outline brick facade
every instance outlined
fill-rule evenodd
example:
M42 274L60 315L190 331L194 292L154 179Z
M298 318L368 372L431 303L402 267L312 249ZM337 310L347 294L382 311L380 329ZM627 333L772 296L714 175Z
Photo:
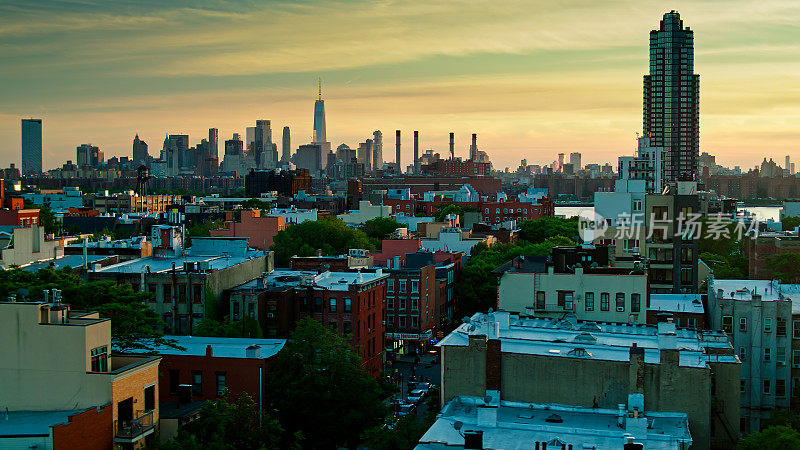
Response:
M99 408L91 408L70 417L68 423L52 426L53 444L53 450L74 450L78 449L89 450L112 450L114 439L112 405L106 405Z

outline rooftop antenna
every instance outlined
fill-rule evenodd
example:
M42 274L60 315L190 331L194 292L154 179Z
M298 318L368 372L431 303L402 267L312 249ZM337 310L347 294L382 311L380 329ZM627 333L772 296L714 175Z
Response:
M318 93L320 102L321 100L321 76L319 79L318 77L319 94Z

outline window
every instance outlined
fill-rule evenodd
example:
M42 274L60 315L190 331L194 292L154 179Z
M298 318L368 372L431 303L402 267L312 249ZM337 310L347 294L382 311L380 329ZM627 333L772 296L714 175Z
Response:
M769 348L764 348L764 362L771 362L771 349Z
M394 309L394 298L392 297L387 297L387 309L392 310Z
M746 389L746 381L744 380L740 380L740 393L743 394L745 393Z
M179 285L178 288L178 302L181 303L185 303L186 301L186 285Z
M535 309L540 310L544 310L545 308L545 292L541 291L537 291L536 296L536 302Z
M226 388L226 372L216 372L216 388L217 396L223 396L225 392Z
M743 362L747 361L746 360L746 348L744 347L740 347L739 354L740 360Z
M192 392L198 395L202 395L202 371L192 371Z
M786 359L786 348L784 347L777 347L776 350L776 360L777 364L781 365L785 365Z
M386 317L386 326L389 328L393 328L394 324L394 316L390 315Z
M329 300L329 312L332 313L336 313L337 300L336 298L332 298L330 299Z
M640 312L641 308L640 305L640 294L631 294L631 312Z
M233 317L234 321L239 319L240 311L240 305L239 301L233 301L232 304L233 313Z
M786 395L786 387L785 380L783 379L776 379L775 384L775 393L776 397L785 397Z
M419 324L418 322L419 318L416 316L411 316L410 319L410 327L415 330L419 328Z
M180 370L169 370L169 391L172 395L178 392L179 385L180 383L179 378Z
M763 327L765 333L768 333L772 331L772 319L770 318L765 318Z
M157 285L153 284L149 284L148 287L148 292L153 295L149 298L150 303L151 302L156 302L157 298Z
M722 319L722 327L723 331L729 334L732 333L733 327L733 317L731 316L723 316Z
M171 303L173 299L172 298L172 286L168 284L166 284L162 286L162 298L163 302L167 302Z
M792 368L800 368L800 350L797 350L793 349L792 352Z
M399 326L401 329L405 329L406 327L406 316L402 315L400 316L398 316L398 322Z
M147 412L155 410L155 385L151 385L144 388L144 411Z
M800 388L800 378L794 377L796 378L792 378L791 395L794 396L798 394L798 388Z
M623 293L617 293L615 302L616 306L616 311L621 312L625 311L625 294Z
M352 312L352 308L351 299L349 298L345 298L344 301L345 302L344 307L344 312L346 313L350 313Z
M558 306L566 310L573 310L573 291L558 291Z
M610 294L608 293L601 293L601 311L609 311L610 305Z
M746 332L747 330L747 323L746 318L743 317L739 319L739 328L740 332Z
M192 302L195 303L202 303L202 286L198 284L194 285L193 284L192 298Z
M247 313L249 318L253 319L254 317L255 319L255 304L252 302L248 302L248 311Z
M411 298L411 307L412 311L419 311L419 299L417 298Z
M771 385L770 380L763 380L763 391L762 389L763 394L768 395L771 393Z
M418 293L419 291L419 281L417 280L411 280L411 292L415 292Z
M779 336L786 336L786 320L781 318L777 318L776 335Z
M800 339L800 320L794 320L793 323L793 338L796 339Z
M400 280L399 281L399 292L401 293L405 293L407 288L407 281L404 279Z
M588 311L593 311L594 309L594 293L592 292L589 292L585 293L585 310Z
M393 292L394 290L394 279L391 279L391 278L387 280L387 291L389 292Z
M345 335L348 335L352 333L352 323L348 321L345 321L343 325L343 331Z
M108 368L107 364L108 358L108 353L107 346L102 346L91 350L91 372L106 372Z

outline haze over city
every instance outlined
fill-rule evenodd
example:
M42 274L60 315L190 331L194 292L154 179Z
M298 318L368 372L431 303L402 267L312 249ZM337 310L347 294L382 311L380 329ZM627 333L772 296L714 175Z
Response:
M389 136L393 129L420 130L422 148L446 152L449 131L455 131L457 153L466 157L470 133L478 132L480 148L490 154L495 168L516 167L522 157L532 164L548 164L561 152L582 152L585 163L615 162L618 155L634 153L635 133L642 129L642 76L648 72L648 31L656 27L665 9L678 9L695 33L695 73L700 74L700 150L716 155L718 164L751 168L765 157L797 156L798 88L800 3L788 1L748 2L740 1L664 2L435 2L169 2L42 2L0 5L5 24L0 29L0 57L10 69L0 72L3 95L0 104L0 165L19 164L20 118L43 117L44 169L56 167L74 156L76 146L90 141L109 155L128 155L136 132L157 150L166 133L189 134L193 146L214 126L224 140L260 119L270 119L275 129L290 125L297 143L312 139L312 101L316 99L317 77L322 77L329 140L335 146L343 142L353 146L379 129ZM404 164L411 163L411 152L404 152Z

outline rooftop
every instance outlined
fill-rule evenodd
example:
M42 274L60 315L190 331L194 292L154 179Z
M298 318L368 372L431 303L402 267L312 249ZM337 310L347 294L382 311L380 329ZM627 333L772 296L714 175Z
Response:
M286 344L286 339L263 339L241 338L210 337L175 335L165 335L164 339L175 339L177 345L186 349L182 350L167 346L155 346L154 351L160 355L206 356L207 346L211 346L212 356L220 358L246 358L267 359L277 354ZM254 344L260 347L260 357L247 356L246 349Z
M634 346L644 349L645 363L660 364L660 349L679 349L679 365L689 367L706 367L709 361L739 363L724 333L717 331L698 331L686 329L677 329L673 323L662 323L657 326L638 324L599 323L575 320L574 316L568 319L524 318L499 311L491 314L476 313L467 323L463 323L436 345L445 346L468 346L470 336L489 336L501 340L501 352L558 357L574 357L613 361L630 361L630 347Z
M788 300L786 297L792 293L798 293L796 285L785 285L776 280L758 280L736 279L714 279L712 284L713 292L717 292L721 289L723 294L722 298L743 301L752 301L752 294L760 294L762 301L771 301Z
M22 436L49 436L51 432L50 427L61 424L67 423L70 416L80 413L85 410L71 410L67 411L10 411L7 416L4 410L0 416L0 438Z
M311 270L299 270L277 269L260 279L253 280L234 288L238 290L271 289L291 288L297 286L310 286L335 291L348 291L350 285L366 284L389 277L380 267L374 272L335 272L325 271L321 273Z
M690 446L692 439L688 428L688 418L685 413L647 412L636 418L626 411L568 406L556 404L545 404L502 401L495 408L487 407L484 398L459 396L447 403L435 422L421 438L415 450L429 450L463 448L465 439L461 433L475 431L483 431L483 447L489 449L533 449L535 442L546 442L549 448L561 449L563 444L575 449L593 448L600 449L622 449L628 436L634 437L635 442L643 444L649 450L679 450L679 440ZM454 426L458 421L461 425L460 431Z
M650 305L648 311L680 312L687 313L704 314L704 309L702 299L702 295L698 294L650 294Z

